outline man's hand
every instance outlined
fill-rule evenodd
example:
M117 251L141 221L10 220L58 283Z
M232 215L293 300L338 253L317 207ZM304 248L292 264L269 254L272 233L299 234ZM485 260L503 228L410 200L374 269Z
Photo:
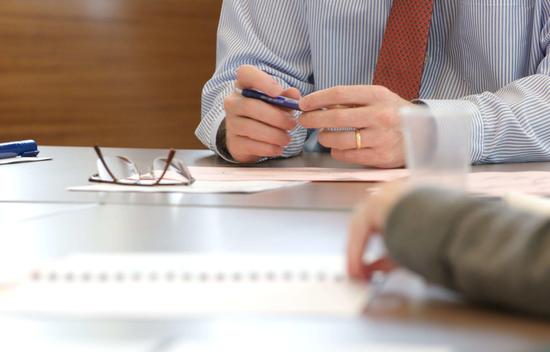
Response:
M237 93L233 93L224 99L224 107L226 114L226 140L228 151L237 162L252 163L263 157L273 157L280 156L291 140L288 132L296 126L296 122L291 111L276 107L261 101L244 97ZM274 78L253 66L246 65L239 67L237 74L236 87L242 89L246 88L259 90L273 97L283 95L295 99L300 99L301 95L297 89L293 88L284 90Z
M348 272L351 277L363 280L368 280L374 271L382 271L386 272L393 269L396 265L387 257L383 258L367 264L363 262L363 255L371 237L378 234L383 235L384 230L387 219L393 207L402 196L407 187L404 183L396 182L383 186L381 190L367 198L357 206L353 214L349 232L349 237L347 251Z
M339 86L315 92L301 99L300 107L304 112L299 120L302 127L324 129L319 132L318 139L320 144L331 149L331 155L336 159L347 162L382 168L391 168L403 166L405 161L403 140L398 112L401 107L413 104L382 86L359 85L361 86ZM359 130L361 143L360 149L357 148L355 132L337 132L327 131L326 128L354 128Z

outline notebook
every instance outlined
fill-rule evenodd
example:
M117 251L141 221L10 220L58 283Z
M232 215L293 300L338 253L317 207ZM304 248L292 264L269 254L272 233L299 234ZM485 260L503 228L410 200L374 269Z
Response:
M57 315L85 317L166 317L215 315L220 314L291 314L314 315L359 315L367 303L369 290L365 283L353 281L346 276L343 257L326 255L230 255L106 254L87 254L73 256L49 262L39 266L14 283L0 289L0 312Z

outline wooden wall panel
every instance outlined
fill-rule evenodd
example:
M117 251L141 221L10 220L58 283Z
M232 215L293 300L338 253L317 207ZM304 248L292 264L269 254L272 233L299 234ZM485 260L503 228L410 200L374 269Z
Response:
M222 0L0 0L0 141L33 138L44 145L91 145L95 143L105 146L136 147L162 147L192 148L201 146L194 136L194 130L200 118L200 95L202 86L213 72L215 60L215 35Z

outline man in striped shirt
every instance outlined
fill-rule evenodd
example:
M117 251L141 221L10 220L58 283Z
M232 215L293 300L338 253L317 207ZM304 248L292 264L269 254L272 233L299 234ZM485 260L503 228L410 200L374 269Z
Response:
M334 159L376 167L398 167L404 164L402 140L397 110L411 102L386 88L372 84L387 21L392 5L392 0L224 0L219 28L216 72L203 89L202 120L195 133L205 145L227 160L246 163L259 161L269 157L289 157L302 152L309 129L332 128L355 128L360 130L361 148L354 133L323 130L318 135L319 143L329 148ZM537 161L550 160L550 93L550 0L442 0L434 2L418 99L426 105L436 107L441 105L469 112L473 122L471 134L471 159L473 163ZM283 95L301 100L300 105L304 111L297 124L290 112L259 101L242 97L234 92L235 87L259 89L272 96ZM334 105L345 106L338 109L322 109Z

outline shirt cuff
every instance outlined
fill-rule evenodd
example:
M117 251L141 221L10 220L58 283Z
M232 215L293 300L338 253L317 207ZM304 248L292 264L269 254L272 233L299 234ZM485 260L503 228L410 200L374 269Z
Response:
M232 81L223 87L215 100L206 104L204 96L203 95L202 107L203 115L199 124L195 132L195 134L202 143L221 157L227 161L234 162L223 149L221 145L219 144L218 139L220 127L224 126L225 112L223 108L223 99L234 90L234 85Z
M226 137L225 116L218 125L216 135L216 141L214 145L214 151L222 158L227 161L231 163L239 163L230 154L227 148Z
M473 164L481 163L484 158L484 139L485 141L484 125L481 112L475 104L469 101L463 100L441 100L419 99L415 102L420 102L433 109L435 118L438 118L436 110L455 110L465 112L471 117L470 142L470 159Z

